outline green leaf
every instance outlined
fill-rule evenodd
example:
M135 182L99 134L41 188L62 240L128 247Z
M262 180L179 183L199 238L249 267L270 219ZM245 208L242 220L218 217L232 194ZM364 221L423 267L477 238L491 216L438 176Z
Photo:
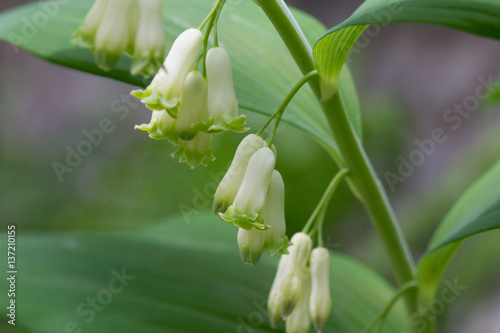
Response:
M465 239L476 234L490 230L500 228L500 162L498 162L466 191L449 212L435 233L430 243L425 257L420 261L418 269L419 282L422 293L423 302L430 302L449 262Z
M227 49L233 62L236 92L241 108L267 115L271 115L301 76L300 72L286 48L263 12L252 1L243 1L236 5L228 2L222 14L219 26L219 36L221 45ZM89 50L81 49L69 42L73 34L82 22L94 0L71 0L64 4L59 5L56 1L50 2L55 6L52 13L46 13L39 3L29 4L0 14L0 38L37 56L57 64L94 74L112 78L138 86L145 87L150 81L129 75L131 59L125 55L110 72L104 72L96 67L93 54ZM305 87L298 94L289 107L283 119L310 134L317 139L336 157L340 155L320 105L309 87ZM198 26L210 10L215 1L199 0L180 1L172 0L164 0L163 7L164 28L169 46L184 29ZM353 123L359 135L361 131L360 112L354 86L347 70L341 82L345 85L342 94ZM301 25L308 40L312 43L326 30L320 22L305 13L295 10L294 14ZM44 22L39 18L44 15L49 18Z
M500 162L497 162L494 166L468 189L456 203L447 215L435 233L428 247L428 253L456 241L469 237L478 233L494 229L500 228Z
M434 298L438 287L447 268L450 262L461 245L463 241L458 241L447 245L427 255L419 261L418 266L417 275L419 287L419 304L425 308L429 306Z
M265 302L275 273L278 258L265 256L257 266L247 266L241 262L236 244L236 228L209 215L201 214L186 225L181 218L174 218L161 225L142 233L115 235L21 235L17 236L17 316L16 325L30 332L63 332L66 325L76 325L85 332L249 332L276 332L269 328ZM343 255L334 254L332 260L332 314L325 332L360 333L389 301L394 292L383 279L361 264ZM398 303L384 327L384 332L409 332L403 303ZM123 273L134 277L123 283L113 278ZM86 305L88 298L97 300L96 311ZM6 278L0 281L0 290L6 290ZM1 297L0 306L5 309L8 299ZM285 332L283 326L277 332Z
M324 98L329 97L336 89L340 70L349 52L368 25L375 25L379 27L369 34L370 39L379 34L380 29L390 23L405 22L416 22L442 25L490 38L500 39L500 2L494 0L366 0L347 20L329 30L317 42L314 48L314 55L321 78L322 89Z

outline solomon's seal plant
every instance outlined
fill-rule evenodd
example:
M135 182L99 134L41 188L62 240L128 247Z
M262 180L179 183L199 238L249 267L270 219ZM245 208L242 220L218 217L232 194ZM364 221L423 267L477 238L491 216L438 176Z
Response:
M500 4L495 0L463 0L452 3L446 0L396 0L388 1L368 0L345 22L325 32L320 24L310 17L290 10L283 0L243 0L241 6L225 13L226 1L190 0L73 0L59 8L45 27L39 23L37 33L53 38L54 43L36 43L14 33L27 32L25 10L8 14L14 17L0 22L0 35L51 61L139 85L131 93L151 114L150 122L135 126L155 140L165 140L175 147L173 155L193 168L214 161L211 144L215 135L220 140L215 147L230 146L228 132L235 132L241 140L225 173L213 186L212 213L202 232L192 238L169 236L169 242L155 240L151 261L171 255L178 269L192 271L205 264L215 274L225 273L223 277L211 278L197 274L179 275L175 268L162 266L137 285L148 285L157 275L175 282L171 297L176 297L182 311L162 299L161 288L154 289L154 304L161 304L161 317L167 309L175 309L176 317L188 312L189 301L196 302L196 320L208 320L214 327L202 327L208 332L223 332L228 317L216 304L198 305L204 296L187 294L193 291L228 296L237 306L246 302L244 288L269 288L265 301L257 304L267 304L269 324L262 322L251 329L264 332L267 325L275 329L285 328L287 333L308 333L312 325L317 332L343 332L437 333L436 320L427 321L421 310L431 308L446 267L464 239L477 233L500 227L500 167L496 165L468 191L446 218L418 263L414 259L383 187L365 151L361 135L359 105L350 73L345 63L348 52L365 29L377 17L382 23L409 21L438 23L500 40ZM291 213L285 210L285 194L290 177L279 162L277 151L287 141L275 142L282 119L311 134L327 149L337 166L309 218L296 228L290 224ZM394 275L394 286L345 256L333 252L324 235L327 208L338 187L343 182L365 208L385 250ZM238 268L227 266L233 256L240 267L237 245L242 263L256 266L244 272L265 272L266 267L277 267L274 280L248 277L239 280ZM257 130L247 126L242 110L257 111L267 116ZM213 230L233 232L232 251L219 240L212 242ZM131 287L135 296L122 298L142 305L146 298ZM66 252L78 248L80 243L63 241ZM67 55L90 55L82 65ZM52 29L54 21L68 30L59 35ZM187 321L184 328L176 321L175 330L193 332ZM34 5L25 7L34 11L32 18L40 18L40 9ZM189 255L175 252L180 243L188 249ZM153 313L140 324L148 325L156 321ZM286 46L290 54L272 53ZM210 257L196 251L198 247L208 250ZM56 2L39 2L42 9ZM168 254L156 250L165 247L168 242ZM268 39L269 35L280 36L281 40ZM6 34L5 27L18 27ZM399 4L400 10L387 14ZM298 65L292 68L288 62L292 60ZM108 290L97 293L97 300ZM136 309L135 304L122 307ZM210 316L203 311L216 311ZM110 308L109 318L115 317Z

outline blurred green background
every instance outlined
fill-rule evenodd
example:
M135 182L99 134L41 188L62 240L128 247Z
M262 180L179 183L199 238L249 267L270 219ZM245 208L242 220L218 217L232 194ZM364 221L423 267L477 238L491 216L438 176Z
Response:
M8 43L0 42L0 151L1 185L0 231L5 232L7 224L17 224L19 233L61 231L77 233L92 231L109 232L137 231L155 225L190 208L193 218L201 210L210 210L213 192L243 135L227 134L217 135L213 143L213 150L217 160L205 167L192 169L170 157L173 149L167 142L150 140L145 133L133 130L134 125L149 121L150 112L140 105L129 108L129 114L122 119L110 109L114 101L128 95L131 86L52 65L23 52L17 53ZM385 28L358 53L351 56L351 66L358 84L363 116L365 146L381 178L386 171L396 172L399 163L398 156L407 157L415 147L414 140L428 138L433 128L448 126L443 120L443 113L472 93L478 84L478 76L499 75L500 43L440 27L396 24ZM399 183L393 193L387 188L416 259L421 255L433 231L456 199L481 174L500 158L499 104L489 103L466 119L459 129L449 133L449 138L403 183ZM439 320L444 332L464 332L498 333L500 329L500 265L498 260L500 231L474 236L463 247L447 274L450 279L457 278L469 288ZM282 174L286 184L286 217L290 236L302 227L337 168L315 141L289 125L283 125L276 139L278 154L277 168ZM362 207L343 184L335 195L327 216L327 242L330 248L360 258L391 279L386 258ZM115 127L71 173L65 173L61 182L53 170L53 161L64 163L68 146L74 149L84 137L82 131L96 129L103 118L109 118ZM348 17L361 1L304 1L289 3L316 15L329 27ZM254 131L266 120L261 116L247 112L249 123ZM8 0L0 4L1 11L23 2ZM188 216L185 227L190 228Z

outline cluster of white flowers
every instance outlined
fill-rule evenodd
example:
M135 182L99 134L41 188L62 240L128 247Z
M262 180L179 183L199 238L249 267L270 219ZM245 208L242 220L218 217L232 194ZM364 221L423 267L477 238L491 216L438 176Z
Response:
M242 260L248 264L256 264L259 260L263 251L273 255L279 252L287 253L288 240L286 236L286 226L284 212L284 182L279 172L274 170L276 155L274 147L269 148L261 137L254 134L250 134L244 138L238 147L230 167L219 185L215 194L213 208L214 215L219 216L224 220L233 223L239 227L238 236L238 243Z
M270 316L271 327L276 328L281 320L286 319L286 333L307 333L312 323L317 331L321 332L326 324L331 310L331 300L329 284L330 260L328 250L322 247L318 247L311 251L312 247L312 240L306 233L296 233L291 240L292 244L289 249L289 255L283 255L280 260L277 273L268 298L268 309Z
M76 32L73 42L83 47L91 49L95 53L97 65L104 70L109 71L121 57L124 52L133 57L131 71L133 75L141 74L147 77L157 72L163 60L166 45L161 16L161 0L97 0L85 18L83 25Z
M98 66L109 71L125 51L133 57L132 73L146 75L157 73L146 90L136 90L131 93L152 111L151 122L135 127L148 132L150 137L157 140L166 139L180 148L173 154L192 167L204 164L213 157L210 147L211 135L227 131L244 132L246 117L240 116L234 87L231 61L228 52L215 41L215 47L208 49L207 44L212 26L207 27L204 35L201 29L189 28L177 37L164 61L165 41L161 19L161 0L96 0L82 25L75 34L77 43L95 51ZM275 168L276 150L272 142L280 117L278 117L274 131L265 142L260 135L272 119L256 134L247 135L240 143L230 166L215 193L213 208L214 215L238 227L237 241L243 263L256 264L264 251L271 255L282 253L277 273L270 292L268 304L272 327L276 327L282 319L286 319L287 333L307 333L312 323L319 332L324 328L330 312L331 304L329 288L330 263L328 250L321 247L312 250L312 241L309 235L301 232L294 235L290 244L287 237L284 207L284 184L282 176ZM218 2L203 26L213 14L210 25L217 21L223 2ZM203 68L203 72L197 71L200 63Z
M238 116L238 105L233 85L232 68L230 58L226 50L221 47L215 47L207 51L205 67L207 74L205 78L195 67L195 62L202 50L204 39L201 30L190 28L178 36L159 71L146 89L133 91L133 95L141 100L153 113L150 123L136 126L137 129L148 131L151 138L156 139L167 139L180 148L172 156L180 156L180 162L186 162L193 167L202 164L206 165L207 161L213 158L210 147L211 135L229 130L237 132L242 132L249 129L244 127L246 116Z

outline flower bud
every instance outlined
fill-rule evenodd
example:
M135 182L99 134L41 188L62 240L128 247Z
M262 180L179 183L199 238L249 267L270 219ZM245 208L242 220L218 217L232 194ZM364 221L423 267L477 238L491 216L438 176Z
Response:
M139 12L139 18L137 31L134 45L133 60L131 70L132 75L142 74L144 76L148 76L157 72L161 66L161 63L164 58L164 54L166 45L165 37L163 30L161 11L161 0L138 0Z
M280 321L284 319L282 315L283 288L283 282L285 277L287 276L290 269L290 255L282 255L280 259L276 275L271 288L269 295L267 304L270 320L270 324L272 328L276 329L278 326Z
M286 226L284 210L284 183L280 173L278 171L274 170L268 189L262 214L265 225L266 223L270 228L264 231L265 235L265 239L264 248L266 252L272 255L282 251L288 253L286 247L288 244L288 240L286 234Z
M243 229L239 228L237 239L241 258L244 263L252 265L257 264L260 259L263 251L264 240L265 236L263 231L255 228L248 230Z
M180 156L179 161L187 163L193 168L201 164L206 166L208 161L215 159L212 154L210 146L211 139L210 135L202 132L198 132L192 140L188 141L182 141L180 144L179 150L172 154L173 157Z
M263 147L264 143L261 137L254 134L250 134L243 139L236 150L233 160L228 170L219 185L214 196L213 211L214 215L218 217L220 213L225 213L228 208L233 202L239 189L245 175L249 161L256 151Z
M311 284L310 273L305 269L305 273L302 278L302 287L298 299L297 304L294 309L291 313L286 319L286 333L308 333L311 325L311 320L309 316L309 301L311 290Z
M228 130L236 132L243 132L249 129L243 126L246 120L246 116L238 116L238 104L234 90L231 61L227 51L221 47L215 47L208 51L206 59L206 66L208 85L208 100L209 126L207 130L210 133L217 133Z
M199 30L192 28L181 33L174 43L164 63L164 68L160 69L149 86L144 91L140 90L133 91L132 94L139 99L149 108L153 110L161 110L165 109L172 117L177 118L177 109L179 105L180 96L182 92L185 80L195 61L200 52L203 41L203 36Z
M330 284L329 278L330 270L330 262L329 253L326 248L316 248L311 252L310 265L312 287L309 305L310 316L315 328L319 332L321 332L326 324L330 313L331 307Z
M135 0L108 0L108 4L96 33L95 38L95 52L97 65L105 71L109 71L131 44L132 38L130 23L135 21L134 13L136 4Z
M310 236L302 232L298 232L292 237L291 242L294 247L290 247L290 254L291 260L293 265L302 267L306 267L311 252L312 246L312 240Z
M289 248L290 264L290 268L287 275L283 279L283 289L282 312L282 317L287 317L293 310L297 304L300 295L304 286L304 281L308 271L306 266L308 261L312 246L312 240L307 234L301 233L296 233L291 240L292 245Z
M184 140L192 140L197 132L192 126L205 120L206 116L206 83L201 74L197 71L192 71L187 75L184 85L183 92L181 98L181 103L178 110L177 127L179 137Z
M253 155L248 164L243 180L233 203L224 214L220 214L223 220L233 223L241 228L249 230L253 227L260 229L268 228L258 218L264 204L269 184L271 179L275 164L275 158L274 154L270 148L265 147L260 149Z
M150 138L157 140L166 139L173 143L179 143L179 138L177 132L176 124L176 120L169 116L166 111L162 110L163 111L152 111L152 116L151 120L149 124L136 125L135 128L149 133Z

